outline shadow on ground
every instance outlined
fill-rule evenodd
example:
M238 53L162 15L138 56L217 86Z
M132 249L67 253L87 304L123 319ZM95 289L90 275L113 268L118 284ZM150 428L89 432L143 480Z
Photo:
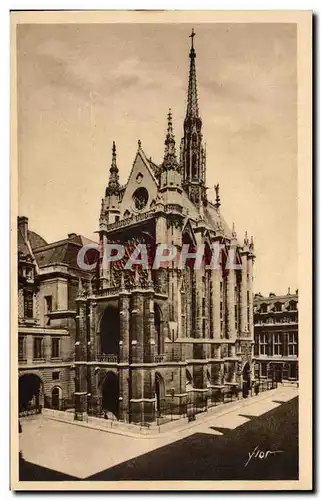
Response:
M298 480L298 398L294 398L262 416L252 418L247 422L234 430L219 429L224 432L222 436L214 436L213 434L197 433L118 465L102 471L85 479L93 481L154 480ZM67 481L80 479L21 460L20 459L19 474L20 481ZM269 450L282 452L275 455L268 455L267 458L253 457L246 466L249 455L255 450L265 452Z
M219 480L298 480L298 397L263 415L252 419L236 429L225 432L223 436L216 436L208 434L198 433L118 465L87 478L87 480ZM269 455L265 458L253 457L246 466L249 455L257 446L260 451L283 451L275 455Z

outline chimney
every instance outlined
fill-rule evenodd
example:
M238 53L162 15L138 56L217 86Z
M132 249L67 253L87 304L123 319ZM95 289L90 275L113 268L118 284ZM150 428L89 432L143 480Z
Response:
M78 235L75 233L69 233L68 236L69 239L76 237Z
M18 227L20 228L23 235L24 240L27 241L28 239L28 217L22 216L20 217L18 217Z
M290 295L290 287L288 287L288 295Z

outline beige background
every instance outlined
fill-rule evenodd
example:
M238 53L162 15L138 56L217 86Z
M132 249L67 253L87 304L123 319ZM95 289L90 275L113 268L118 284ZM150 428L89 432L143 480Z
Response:
M11 124L12 250L12 326L11 331L12 439L11 484L13 489L100 489L244 489L305 489L311 486L311 342L312 338L311 305L311 68L311 12L198 12L50 12L12 13L11 66L12 83ZM241 90L230 85L234 75L221 73L228 84L229 94L224 96L209 77L208 88L199 90L200 110L204 123L204 135L208 143L208 186L219 180L224 188L222 192L223 212L229 224L233 216L239 230L254 229L255 238L259 238L255 292L258 284L262 284L262 293L272 292L285 293L287 284L300 289L300 480L289 482L200 482L142 483L136 482L98 483L19 483L17 476L17 413L16 298L16 218L18 214L18 182L22 182L19 192L19 215L29 215L31 224L36 220L41 227L31 227L49 240L63 238L68 231L86 232L86 227L96 230L100 198L106 182L110 158L110 146L98 132L95 139L99 145L99 157L93 157L98 169L96 181L90 182L94 193L82 193L95 204L81 213L91 215L80 220L79 212L72 210L74 203L65 211L75 215L64 223L59 206L51 215L49 206L56 191L64 200L66 186L72 186L71 180L62 181L61 162L66 151L57 151L57 171L53 178L53 193L43 188L49 180L44 177L43 161L52 156L48 142L31 141L38 129L28 131L28 120L33 120L29 109L32 92L24 87L17 107L17 57L23 57L23 43L17 51L16 25L19 25L19 36L24 37L27 28L21 24L45 24L86 23L89 30L93 23L189 23L185 27L181 24L178 36L183 38L183 56L180 60L184 88L179 84L173 88L160 89L161 106L153 130L153 136L146 135L147 129L141 130L148 117L139 115L137 124L143 143L143 148L158 161L162 154L166 112L169 105L174 108L177 143L181 135L180 125L183 116L188 56L188 43L185 47L182 31L190 31L192 25L205 24L200 33L211 29L210 23L233 23L231 29L240 34L244 23L254 23L253 33L262 28L274 37L288 36L288 53L280 54L282 45L276 47L277 54L289 61L283 72L278 57L267 59L268 80L258 86L258 92L264 91L268 84L284 77L285 102L275 102L281 95L271 93L271 99L261 99L260 95L235 94ZM240 104L240 119L248 111L249 128L236 135L238 142L232 145L231 157L219 148L235 130L231 130L231 101L236 98ZM219 92L218 111L225 114L226 136L217 137L207 132L208 128L219 130L221 123L213 123L206 105L209 92ZM129 139L119 141L119 151L122 164L121 180L125 181L135 150L137 137L128 129ZM247 89L247 67L257 67L260 75L265 76L264 61L259 65L249 43L250 62L240 69ZM200 85L202 78L202 57L207 58L207 53L197 44L197 77ZM99 114L93 105L89 109L91 124L100 129ZM285 27L285 23L297 23L297 39L293 27ZM171 59L179 57L175 54L166 58L171 66L167 70L172 74ZM280 104L282 113L273 112L272 107ZM39 164L32 163L35 148ZM228 165L235 171L232 177L227 174ZM256 106L256 99L264 103L264 107ZM233 69L238 69L238 60L234 60ZM298 142L296 146L296 106ZM254 206L259 206L255 215L252 211ZM253 108L261 113L257 118ZM59 129L54 130L59 141ZM50 171L55 167L55 162L50 164ZM275 290L277 282L283 288ZM87 134L86 130L80 128L80 133ZM203 43L201 34L197 43ZM43 208L44 217L38 216ZM246 223L252 227L239 227ZM216 163L216 173L211 167ZM295 75L297 66L297 86ZM171 101L175 97L175 107ZM113 130L108 130L108 138ZM242 183L244 190L238 189Z

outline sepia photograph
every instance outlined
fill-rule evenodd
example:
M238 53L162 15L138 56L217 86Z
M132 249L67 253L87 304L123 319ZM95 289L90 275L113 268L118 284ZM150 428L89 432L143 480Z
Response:
M11 12L11 488L15 490L302 490L312 489L312 412L311 151L311 11L248 11Z

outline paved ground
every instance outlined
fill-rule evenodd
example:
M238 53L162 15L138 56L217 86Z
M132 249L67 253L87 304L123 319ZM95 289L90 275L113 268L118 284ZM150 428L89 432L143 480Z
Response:
M265 393L265 399L254 399L243 404L222 407L221 413L205 418L192 426L185 426L167 435L147 439L117 435L42 418L22 421L23 429L21 445L25 461L20 465L20 480L61 480L80 479L103 480L173 480L188 479L192 480L249 479L296 479L298 475L298 423L297 392L294 388L282 388L276 391ZM274 455L270 454L265 458L259 458L260 451L283 451ZM249 454L257 447L254 456L246 466Z

